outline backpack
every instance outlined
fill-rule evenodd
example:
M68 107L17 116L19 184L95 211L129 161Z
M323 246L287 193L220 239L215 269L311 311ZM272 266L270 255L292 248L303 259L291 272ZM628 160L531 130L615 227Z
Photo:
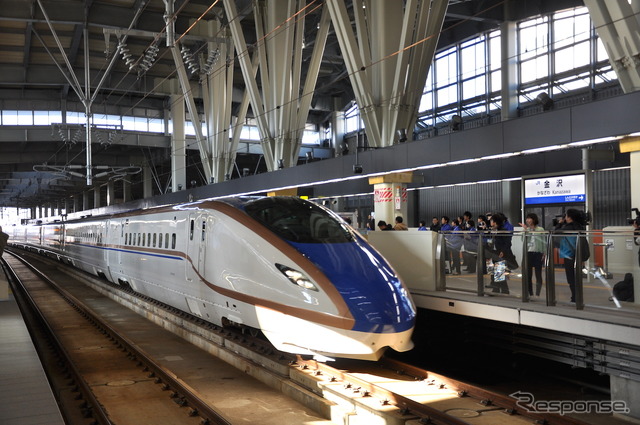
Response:
M590 253L589 244L587 240L587 236L581 235L578 237L579 239L581 254L581 261L583 262L587 261L590 257Z
M633 276L628 272L625 276L625 280L619 282L614 285L613 290L613 294L619 301L623 301L634 302L634 295Z

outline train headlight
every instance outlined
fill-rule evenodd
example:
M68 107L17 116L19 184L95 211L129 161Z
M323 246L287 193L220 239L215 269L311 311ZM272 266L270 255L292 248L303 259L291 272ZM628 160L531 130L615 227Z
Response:
M293 283L301 287L309 290L318 291L318 289L312 281L305 275L301 272L284 265L276 263L276 267Z

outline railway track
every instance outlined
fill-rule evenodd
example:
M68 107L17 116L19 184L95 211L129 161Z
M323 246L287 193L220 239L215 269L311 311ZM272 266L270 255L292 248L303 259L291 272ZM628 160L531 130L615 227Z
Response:
M84 303L70 292L57 285L25 260L14 257L7 260L13 282L19 283L23 289L20 304L28 299L33 318L45 326L48 339L55 344L55 350L68 371L69 379L76 385L72 391L77 393L82 416L94 419L98 424L127 423L140 422L140 409L126 401L144 401L146 407L144 417L153 421L152 412L156 411L157 423L182 423L227 425L231 424L222 414L207 404L187 385L106 322L86 308ZM76 414L67 408L67 416ZM87 348L86 341L92 341L92 345Z
M319 416L335 423L366 424L401 424L405 425L432 424L566 424L577 425L586 423L567 416L537 413L517 404L518 400L436 374L390 359L377 362L338 361L331 365L275 352L264 340L237 332L231 332L211 325L201 319L176 310L131 292L125 292L104 281L74 270L70 270L63 269L72 276L83 278L90 287L114 299L192 343L219 357L242 371L313 409ZM163 407L154 410L169 410L166 405L173 405L178 423L231 423L228 415L211 407L211 401L197 395L208 391L196 390L183 373L169 369L166 363L156 362L152 356L138 350L138 343L131 341L83 305L78 298L69 293L65 295L65 304L74 303L75 320L51 329L58 339L63 337L84 340L96 336L81 336L87 326L108 340L113 349L134 369L135 379L106 379L110 395L118 388L125 391L132 386L153 387ZM34 273L16 259L8 259L13 270L20 269L24 280L31 281L29 292L36 302L53 306L52 321L57 322L71 313L60 314L61 302L53 302L54 295L43 288L56 283L40 274L37 278L25 276ZM101 423L99 407L104 405L107 420L116 416L112 407L102 400L91 400L92 395L103 393L90 384L94 382L80 371L74 381L87 383L81 397L86 400L84 414L93 413L97 423ZM86 365L89 376L105 356L71 360L71 363ZM120 400L128 400L123 408L133 410L131 400L124 392ZM59 269L62 265L52 260L46 260L50 267ZM155 423L170 423L166 417ZM309 418L300 418L300 423L305 423ZM113 423L134 423L127 420ZM107 343L95 343L102 347ZM84 354L93 350L84 349Z

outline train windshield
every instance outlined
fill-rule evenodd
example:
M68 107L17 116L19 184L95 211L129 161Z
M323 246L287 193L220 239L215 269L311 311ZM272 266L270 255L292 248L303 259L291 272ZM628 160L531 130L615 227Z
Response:
M269 197L251 202L245 205L245 210L249 215L286 240L297 243L341 243L353 241L353 235L346 225L317 205L297 198Z

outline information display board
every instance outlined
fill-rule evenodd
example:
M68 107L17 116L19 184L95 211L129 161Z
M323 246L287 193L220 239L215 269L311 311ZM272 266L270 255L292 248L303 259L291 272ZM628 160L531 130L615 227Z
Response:
M575 175L549 176L527 179L524 180L524 205L549 204L586 203L585 174L577 174Z

